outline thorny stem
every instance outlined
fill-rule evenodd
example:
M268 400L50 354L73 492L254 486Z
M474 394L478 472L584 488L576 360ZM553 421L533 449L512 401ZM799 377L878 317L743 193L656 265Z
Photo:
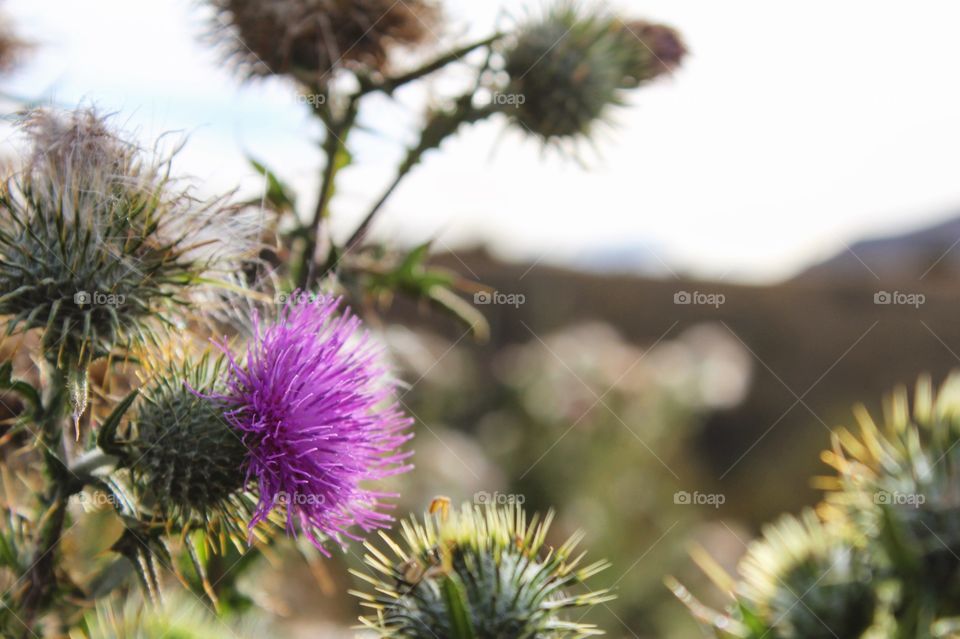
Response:
M375 81L366 76L360 76L360 88L349 97L344 114L338 118L334 116L327 102L329 98L328 92L314 86L314 94L323 95L325 99L319 101L314 111L327 127L327 134L323 146L325 162L318 199L310 225L305 230L305 244L295 279L299 287L308 288L335 266L335 252L328 247L326 256L316 254L318 247L328 243L326 236L330 202L334 192L334 184L337 173L342 166L340 159L345 150L345 141L357 118L362 98L371 93L378 92L391 95L402 86L426 76L460 60L474 51L492 45L505 36L498 32L488 37L449 52L407 73L391 78ZM403 179L419 161L425 151L436 146L444 138L453 133L461 123L469 118L458 122L434 144L424 145L428 131L424 131L419 147L412 150L398 172L396 178L350 238L344 250L349 251L362 240L373 219ZM481 73L489 67L490 51ZM317 273L317 263L324 263L322 271Z
M36 542L26 575L26 584L21 598L22 620L25 626L24 636L31 634L31 627L38 614L43 612L51 603L57 588L56 571L56 557L65 522L68 498L82 488L82 484L64 463L65 453L63 435L69 409L68 370L50 364L48 385L44 393L44 401L36 416L40 431L40 438L49 486L41 499L41 518Z
M316 280L317 247L323 242L326 231L326 221L329 215L329 207L334 191L334 186L337 173L342 166L340 160L346 150L345 141L356 120L359 111L360 93L350 97L344 113L340 118L322 117L327 125L327 132L323 146L325 161L318 198L313 217L307 230L306 240L301 257L297 285L302 288L309 288Z

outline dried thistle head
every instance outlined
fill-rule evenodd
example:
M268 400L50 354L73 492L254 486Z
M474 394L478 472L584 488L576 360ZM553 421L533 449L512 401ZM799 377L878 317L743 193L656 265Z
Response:
M415 518L402 522L400 543L381 533L388 550L382 551L368 542L365 560L373 574L353 573L372 587L372 592L354 592L373 613L360 621L386 638L421 639L458 636L558 639L603 634L593 626L563 619L563 611L586 608L613 598L605 590L591 591L584 583L608 565L602 561L578 568L583 555L574 552L583 535L578 533L557 549L545 545L553 514L540 521L536 515L529 522L524 511L511 505L478 507L466 503L458 510L424 516L422 523Z
M220 200L200 202L170 178L170 156L158 159L121 137L94 111L87 109L68 113L40 110L29 113L22 124L32 147L22 170L7 182L0 194L0 315L6 315L8 331L41 329L45 357L60 366L83 369L90 361L149 339L157 325L171 322L175 310L184 308L202 277L232 271L248 249L231 217L235 211Z
M26 50L30 48L29 44L18 36L8 16L4 13L0 13L0 73L8 73L14 70L21 60Z
M248 77L291 74L320 86L327 84L338 69L346 68L380 72L386 70L391 50L397 46L414 46L430 39L438 12L431 0L272 0L268 2L253 0L208 0L216 13L215 36L227 52L227 56Z

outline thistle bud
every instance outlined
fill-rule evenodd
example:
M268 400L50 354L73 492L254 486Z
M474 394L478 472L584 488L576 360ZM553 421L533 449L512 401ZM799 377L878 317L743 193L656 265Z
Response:
M960 416L960 373L953 373L935 394L928 376L918 380L912 408L905 388L899 388L886 399L883 419L879 424L862 408L858 409L859 434L840 429L836 437L834 449L824 456L839 473L827 498L827 503L879 539L877 549L882 555L881 561L890 562L896 574L906 584L904 591L907 597L926 597L940 601L955 601L960 594L960 559L956 556L960 545ZM953 603L940 612L951 615L960 614L960 607Z
M520 28L513 45L505 54L505 69L511 79L506 93L522 97L503 110L508 116L527 130L547 141L562 138L588 136L593 125L604 117L609 107L620 103L619 92L623 83L626 66L634 48L616 29L612 17L600 11L588 13L565 1L551 10L542 18L534 20Z
M124 463L130 467L134 483L140 494L146 496L157 508L185 527L224 516L228 519L238 512L240 495L246 484L246 449L240 437L224 419L224 407L207 396L216 392L223 370L222 362L203 357L194 363L170 364L144 388L126 438Z
M873 624L877 602L862 551L840 532L823 524L812 511L806 511L801 518L786 516L764 529L762 538L752 543L738 570L742 577L738 592L746 606L756 612L775 636L785 639L828 639L838 637L859 637Z
M583 535L576 534L559 548L548 547L545 542L553 514L541 521L535 516L528 521L525 512L511 505L477 507L466 503L460 510L424 516L422 523L415 518L403 522L401 543L383 535L388 549L382 551L368 542L365 560L373 574L353 573L371 586L370 592L353 592L374 614L361 618L362 623L386 638L423 639L454 636L568 638L602 634L596 627L565 619L565 610L582 609L613 599L605 590L593 591L583 587L588 579L608 566L602 561L578 568L582 555L574 552Z
M642 20L635 20L619 23L621 35L631 48L631 54L628 59L623 86L627 88L633 88L658 77L672 72L678 68L687 54L687 48L679 33L671 27Z

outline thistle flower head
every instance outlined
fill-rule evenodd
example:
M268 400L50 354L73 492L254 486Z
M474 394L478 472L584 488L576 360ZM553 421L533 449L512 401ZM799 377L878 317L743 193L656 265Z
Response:
M353 573L373 587L373 593L353 592L375 613L360 621L386 638L422 639L459 636L557 639L603 634L593 626L563 619L564 610L584 608L612 599L606 591L591 591L582 587L588 579L608 566L602 561L578 568L583 555L573 553L583 536L578 533L558 548L547 547L545 539L553 517L551 513L542 521L536 516L529 520L521 508L488 506L482 508L465 503L461 509L402 522L401 544L380 533L389 550L383 552L369 542L365 544L368 551L365 559L373 574Z
M393 47L418 44L428 39L436 13L435 6L428 0L283 0L209 0L216 13L216 31L221 36L229 58L248 76L265 76L277 74L296 74L319 86L325 85L339 68L344 67L383 72Z
M23 170L12 178L0 193L0 315L6 315L9 330L42 329L46 357L60 365L68 363L82 369L89 361L148 338L156 324L185 297L187 289L232 252L215 249L227 245L212 238L234 235L226 219L232 211L219 201L200 203L186 191L177 190L169 177L169 158L156 161L112 131L103 118L88 109L65 114L39 109L29 114L23 125L32 147Z
M862 406L857 409L858 433L842 429L836 433L832 450L823 457L838 473L836 477L827 479L828 496L825 511L847 517L882 541L886 559L901 576L923 576L915 581L920 588L960 594L960 562L956 554L960 549L960 445L960 374L954 372L935 394L929 376L918 380L912 408L905 388L899 388L885 400L883 419L878 425Z
M312 301L295 294L273 321L258 322L244 357L230 360L224 392L210 399L225 406L224 418L240 436L248 451L245 466L247 478L256 484L260 500L250 525L263 521L277 507L285 509L287 532L301 531L322 550L324 539L358 538L350 529L355 526L365 532L391 522L382 502L391 495L367 488L363 484L410 470L407 460L411 453L400 450L409 437L410 420L398 408L393 384L370 337L361 330L359 319L346 312L338 314L339 300L322 296Z

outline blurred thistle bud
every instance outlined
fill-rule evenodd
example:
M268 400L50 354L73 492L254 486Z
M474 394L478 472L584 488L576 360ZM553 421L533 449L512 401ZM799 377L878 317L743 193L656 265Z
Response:
M578 533L558 548L546 547L545 541L552 519L552 512L541 522L536 515L529 521L520 507L464 504L461 509L424 516L422 523L413 518L402 523L402 544L381 534L389 550L381 551L368 542L365 560L373 574L352 572L372 587L371 592L353 592L374 614L360 619L363 624L385 638L430 639L437 637L536 637L546 639L583 637L602 633L593 626L563 619L563 610L585 609L613 598L606 590L590 591L585 582L609 565L602 561L578 568L583 554L574 552L583 535Z
M839 529L822 523L813 511L807 510L799 518L789 515L764 528L762 538L751 544L739 567L742 579L738 593L751 609L755 610L766 626L774 631L774 636L786 639L829 639L839 637L859 637L873 624L877 602L862 550Z
M633 88L665 74L671 73L680 66L688 51L682 38L676 30L668 26L641 20L633 20L617 24L621 35L631 47L631 53L628 60L623 84L623 88Z
M8 331L40 329L46 358L57 365L83 368L92 360L146 340L168 311L184 303L189 287L216 268L229 272L246 248L228 240L244 241L233 229L232 210L220 200L199 203L185 190L177 190L169 174L170 159L153 159L112 131L101 117L91 110L62 113L37 109L26 116L23 127L33 147L22 168L0 192L0 315L7 316Z
M431 26L437 19L438 10L430 0L357 0L351 1L333 0L208 0L216 13L214 37L221 41L228 59L237 64L242 72L249 77L290 74L321 87L328 84L337 70L343 68L380 72L385 71L392 48L396 46L413 46L428 40L432 33Z
M191 596L177 593L164 597L163 601L152 605L140 598L132 595L126 597L100 601L84 615L83 622L69 634L69 639L241 639L272 636L265 624L256 619L240 618L223 619L216 617L202 601Z
M622 92L677 66L685 54L685 48L677 33L670 28L641 21L627 22L599 8L586 9L573 1L562 1L542 16L520 27L505 55L505 69L510 79L503 94L495 95L495 105L526 130L549 142L567 138L589 137L594 124L604 121L610 108L623 104Z
M884 420L878 425L861 405L855 412L860 430L855 434L845 429L837 430L832 450L824 454L824 460L838 471L837 477L824 479L829 490L824 511L848 518L879 541L876 548L904 584L904 597L927 597L947 606L938 606L938 614L960 615L960 571L960 388L960 373L953 373L935 394L930 377L921 377L917 384L912 410L906 389L899 387L884 401Z
M510 79L506 94L512 96L523 96L504 108L504 113L527 130L547 141L589 135L592 126L603 117L609 106L620 103L619 93L632 47L613 27L613 17L599 10L588 12L571 2L561 2L545 15L520 27L513 44L505 53L505 69Z
M706 628L712 628L716 637L750 639L815 639L860 638L878 616L877 596L871 582L872 573L861 540L854 536L853 530L834 523L824 524L812 510L807 510L799 518L789 515L763 528L763 537L751 543L738 566L739 582L724 574L724 570L703 552L694 556L720 588L735 600L728 613L716 612L701 604L677 581L669 577L666 583Z

